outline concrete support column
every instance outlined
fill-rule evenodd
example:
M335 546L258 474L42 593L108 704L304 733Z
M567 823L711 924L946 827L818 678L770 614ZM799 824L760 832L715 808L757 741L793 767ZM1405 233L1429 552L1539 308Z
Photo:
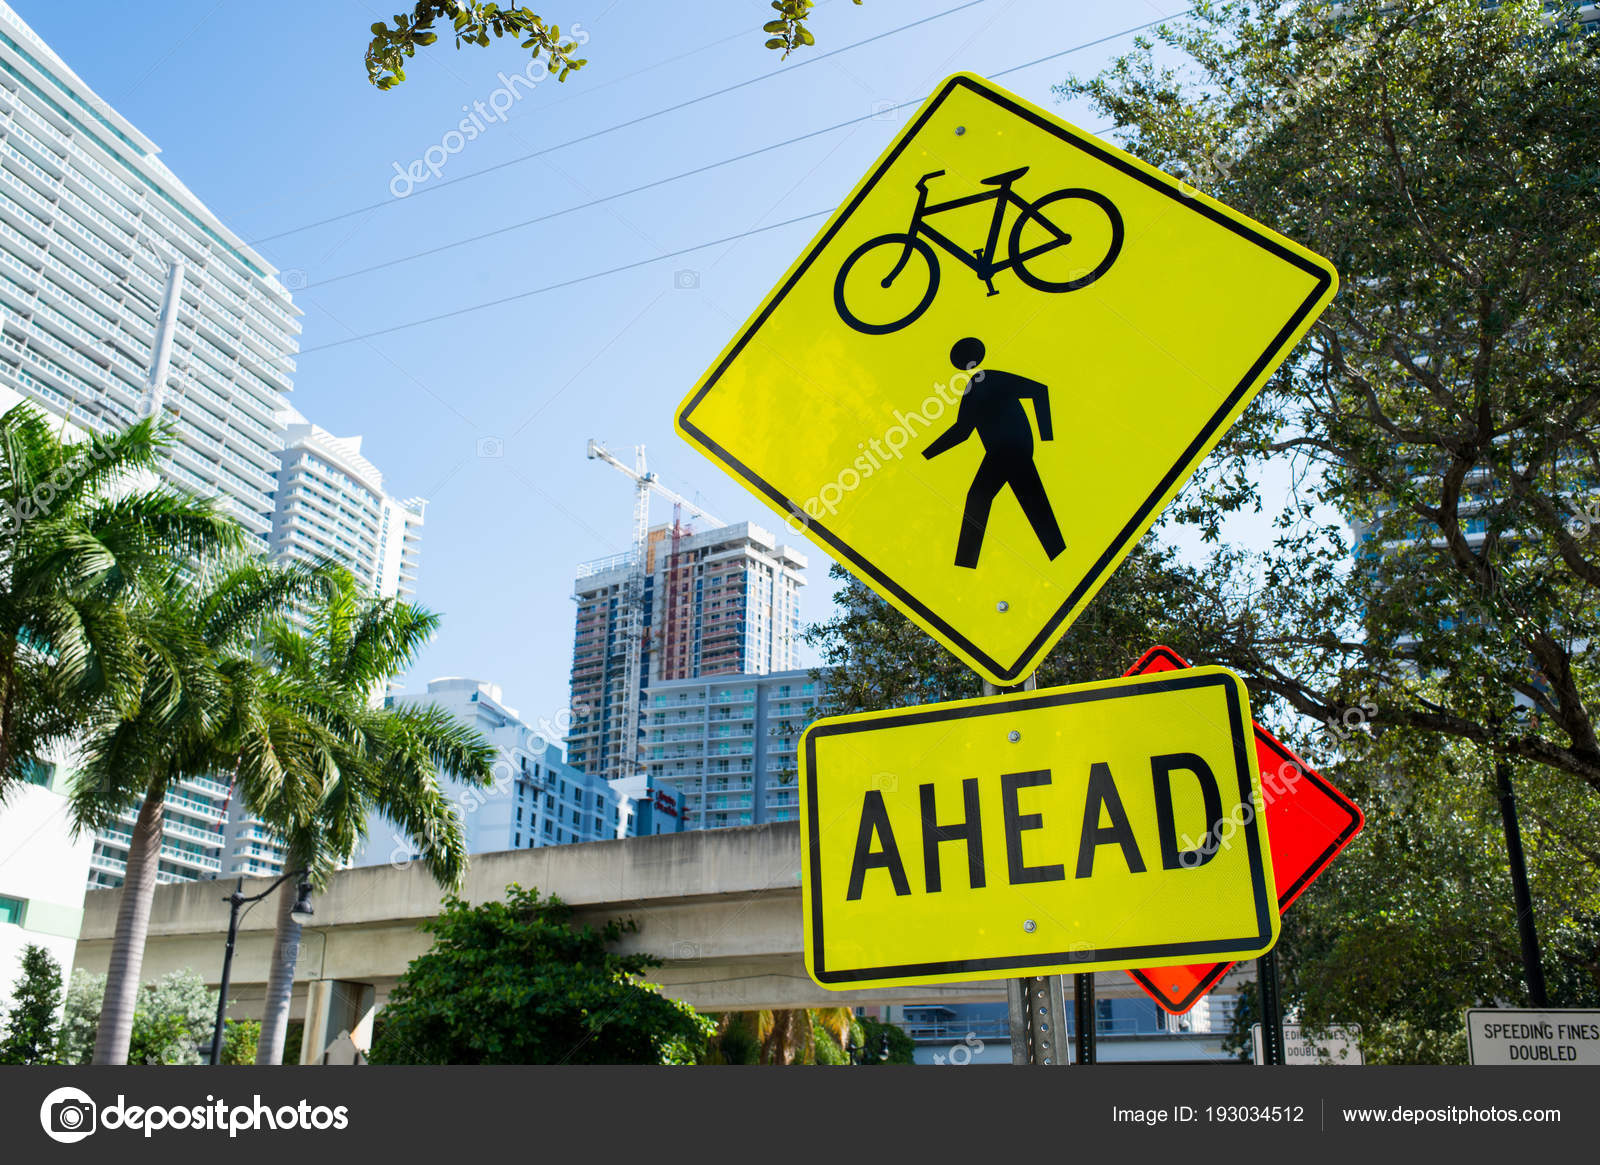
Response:
M376 994L373 984L321 978L308 983L300 1063L310 1065L322 1065L332 1048L335 1060L350 1062L344 1056L358 1050L363 1056L370 1050Z

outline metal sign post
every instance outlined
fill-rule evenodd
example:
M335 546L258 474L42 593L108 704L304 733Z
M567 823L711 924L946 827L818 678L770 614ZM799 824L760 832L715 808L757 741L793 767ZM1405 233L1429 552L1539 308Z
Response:
M1093 972L1074 974L1074 995L1076 1038L1076 1063L1084 1065L1097 1063L1097 1030L1094 977Z
M1276 951L1270 950L1258 958L1257 963L1262 1015L1263 1062L1267 1065L1285 1065L1284 1037Z
M1015 1065L1066 1065L1066 1009L1062 975L1046 975L1007 980L1007 991L1012 1061ZM1003 688L985 680L982 687L985 696L1037 689L1037 676L1030 676L1020 685Z

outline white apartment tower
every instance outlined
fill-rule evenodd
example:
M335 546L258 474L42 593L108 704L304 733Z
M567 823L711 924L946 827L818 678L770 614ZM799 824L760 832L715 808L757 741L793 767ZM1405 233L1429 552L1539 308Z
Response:
M270 545L275 558L311 563L329 559L340 562L373 592L383 597L410 597L414 592L425 503L422 498L396 499L385 493L383 474L361 453L362 437L336 437L290 408L279 415L285 431ZM264 823L234 802L229 808L221 857L223 875L274 876L283 871L285 855L281 842Z
M220 496L265 550L271 526L285 395L291 388L299 313L270 265L227 228L158 158L158 147L95 93L4 3L0 7L0 381L83 429L102 433L125 427L145 415L162 412L175 426L177 438L163 476L196 492ZM157 343L163 306L174 271L180 275L170 352Z
M409 597L414 594L426 502L422 498L397 499L385 493L383 474L361 453L362 437L337 437L289 409L281 416L285 429L271 539L273 556L308 562L329 558L339 560L378 595Z
M99 96L5 4L0 2L0 387L32 402L86 434L115 432L150 414L166 419L177 437L161 470L164 480L200 494L219 496L266 553L271 532L286 404L300 315L272 267L232 232L160 161L157 146ZM221 874L229 787L224 781L184 781L168 796L158 878L166 883ZM91 886L121 883L132 812L95 838L89 861Z

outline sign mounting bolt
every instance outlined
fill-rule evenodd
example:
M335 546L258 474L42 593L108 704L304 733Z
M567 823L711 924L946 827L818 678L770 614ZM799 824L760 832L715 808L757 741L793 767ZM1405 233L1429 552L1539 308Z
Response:
M963 125L959 125L955 127L954 132L956 136L961 136L965 134L967 128Z
M1009 603L1005 600L999 600L996 605L997 612L1004 613L1009 610Z
M1032 919L1026 919L1023 923L1023 930L1028 933L1033 933L1036 929L1036 922Z
M1008 740L1013 743L1020 741L1021 737L1020 731L1013 729L1008 732Z

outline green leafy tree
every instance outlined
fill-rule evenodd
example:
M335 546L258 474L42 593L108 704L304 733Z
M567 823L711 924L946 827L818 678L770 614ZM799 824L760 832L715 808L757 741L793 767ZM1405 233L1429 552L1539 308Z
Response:
M151 903L157 879L164 798L169 787L181 778L231 772L250 803L262 803L283 780L283 770L266 732L265 673L253 650L262 622L283 614L320 584L319 574L237 555L220 555L171 568L160 585L147 588L132 616L142 682L135 698L90 719L71 796L74 828L91 832L112 824L124 810L137 806L109 963L105 1005L98 1026L94 1063L121 1064L128 1060Z
M598 930L571 926L572 909L560 900L512 884L505 900L473 905L453 896L446 899L440 914L422 927L434 936L430 950L412 961L391 995L371 1054L373 1064L688 1064L702 1058L713 1024L686 1005L666 998L638 978L661 961L643 954L619 955L608 948L637 925L613 920Z
M384 21L373 22L365 60L369 83L384 91L405 81L404 63L414 57L417 50L437 43L441 26L448 29L458 50L465 45L487 47L492 39L512 38L561 81L588 62L572 55L582 42L564 39L558 25L549 24L526 6L513 7L473 0L418 0L410 13L395 14L392 25ZM785 58L795 49L816 43L806 23L814 6L814 0L771 0L770 6L778 15L763 25L767 48L781 51Z
M452 890L459 886L468 864L462 822L441 781L447 775L476 787L490 783L495 752L479 732L436 706L387 707L376 698L391 678L406 671L439 626L439 616L411 603L372 596L346 569L331 566L322 572L320 589L293 621L275 620L263 633L259 653L269 669L262 682L261 725L264 748L276 760L277 780L250 783L245 794L253 812L273 827L285 843L287 869L309 869L316 884L347 861L364 839L371 814L377 813L401 827L438 883ZM256 1062L281 1063L300 934L292 915L297 879L291 879L278 891L274 944Z
M1228 603L1207 585L1204 573L1181 563L1174 552L1147 540L1136 548L1037 671L1039 686L1080 683L1119 675L1150 647L1162 642L1195 659L1214 654L1233 632ZM816 648L825 666L817 672L820 711L838 714L981 696L981 678L842 567L832 566L829 577L841 584L833 617L807 629L806 640Z
M770 34L764 46L771 50L782 50L782 57L786 58L797 48L814 45L816 40L804 23L815 6L814 0L771 0L770 5L777 13L777 18L763 25L763 31ZM853 0L853 4L860 5L863 0Z
M1509 874L1492 775L1492 756L1470 743L1430 750L1423 741L1404 751L1392 750L1393 739L1380 744L1359 764L1342 764L1330 774L1353 792L1366 811L1367 828L1285 917L1280 953L1285 1003L1313 1033L1330 1025L1360 1024L1365 1057L1372 1063L1463 1063L1466 1059L1464 1009L1527 1001ZM1543 921L1541 938L1552 1003L1578 1007L1600 1005L1600 892L1586 873L1587 865L1535 818L1524 829L1536 914ZM1600 819L1577 820L1567 806L1568 824L1596 830ZM1530 799L1535 815L1544 816L1544 807Z
M869 1017L859 1018L861 1045L867 1052L862 1065L891 1064L914 1064L915 1042L899 1025L881 1022ZM883 1054L886 1047L888 1055Z
M1552 994L1559 1003L1593 998L1600 754L1595 725L1600 568L1599 348L1591 340L1600 284L1600 126L1592 112L1600 83L1600 38L1585 32L1575 4L1448 0L1269 3L1200 3L1097 76L1061 86L1115 120L1127 149L1333 259L1342 290L1311 332L1302 358L1289 361L1252 405L1173 512L1216 538L1228 513L1263 503L1263 480L1295 481L1274 542L1247 570L1264 585L1234 592L1235 634L1192 658L1231 665L1260 691L1316 722L1371 719L1371 730L1331 751L1337 775L1369 809L1368 832L1286 919L1285 983L1309 1022L1363 1022L1369 1055L1396 1062L1460 1059L1461 1007L1524 997L1500 829L1489 775L1497 758L1511 763L1529 837L1535 907ZM1350 522L1318 524L1317 506Z
M140 488L137 476L157 468L167 438L145 420L116 435L71 443L62 440L59 425L25 402L0 415L0 802L53 745L70 739L88 716L137 692L142 666L128 609L143 587L162 576L174 559L241 544L242 533L209 502L165 488Z
M1116 120L1127 149L1334 260L1342 289L1310 333L1303 358L1287 362L1214 455L1210 480L1186 495L1179 512L1214 532L1226 513L1257 502L1267 468L1288 470L1300 485L1281 515L1281 535L1258 569L1267 583L1219 657L1314 720L1336 720L1363 698L1376 704L1375 726L1473 742L1575 777L1600 794L1594 646L1600 639L1600 540L1589 517L1599 462L1600 348L1591 341L1600 288L1599 127L1592 98L1600 84L1600 38L1584 34L1575 5L1532 0L1309 3L1201 3L1098 75L1062 86ZM1320 528L1303 510L1326 506L1354 524L1355 547L1338 523Z
M404 62L413 57L417 49L437 43L438 33L434 30L442 24L449 29L458 50L464 45L489 46L491 36L496 39L508 36L518 40L521 48L531 50L534 61L542 61L563 82L571 71L582 67L587 61L571 56L578 44L563 39L558 25L547 24L526 6L504 7L496 3L467 0L418 0L410 14L396 14L393 26L381 21L371 24L372 39L365 54L369 82L380 89L390 89L405 80Z
M0 1064L53 1064L57 1062L59 1035L58 1012L62 1004L62 979L60 965L47 949L28 943L20 961L20 975L11 992L11 1005L0 1040Z

